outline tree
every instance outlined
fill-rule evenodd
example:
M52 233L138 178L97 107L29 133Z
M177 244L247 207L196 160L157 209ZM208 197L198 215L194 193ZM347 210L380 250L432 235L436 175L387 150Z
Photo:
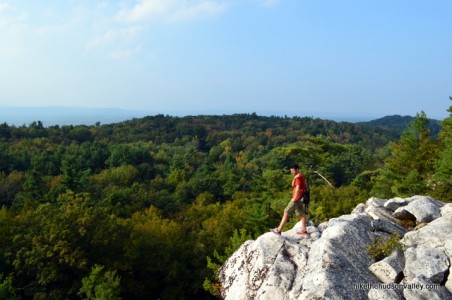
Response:
M0 172L0 206L5 204L7 207L11 206L17 194L23 190L23 184L26 180L26 176L21 172L14 171L7 175L6 176L4 172Z
M27 203L16 215L11 226L12 239L14 243L8 248L6 256L13 266L15 282L25 296L33 295L39 299L67 299L77 293L82 276L87 272L89 266L95 263L107 265L113 269L125 269L127 263L124 259L124 246L129 235L127 228L120 220L110 215L103 209L90 206L90 197L86 194L75 194L70 192L60 195L56 203Z
M82 286L77 294L82 297L86 295L86 299L101 300L120 300L120 277L116 273L116 271L104 271L104 266L98 265L97 264L92 267L90 275L82 279Z
M452 106L448 108L449 116L441 123L441 127L440 136L442 144L442 148L435 166L435 175L432 184L433 194L439 198L444 201L452 201L450 197L452 193L452 125ZM449 97L451 101L452 101L452 97Z
M199 270L200 265L193 265L197 259L192 251L196 251L195 240L191 239L188 232L177 222L163 218L159 210L152 206L143 212L138 212L133 215L130 220L132 231L129 243L126 248L127 252L126 260L130 263L130 270L127 278L123 278L125 286L133 286L134 288L128 290L125 297L147 299L156 298L171 299L188 297L193 288L193 281L196 281L196 274L192 273L192 270Z
M411 196L417 194L428 193L429 189L427 184L428 180L433 174L435 162L437 156L438 146L437 142L434 138L430 136L427 126L429 122L424 112L417 114L407 130L403 134L399 142L390 144L391 150L391 154L385 161L385 172L382 172L377 179L376 185L378 185L378 181L388 182L393 195L402 196Z
M80 151L78 147L74 145L70 145L72 146L68 152L63 156L61 166L61 172L63 176L61 183L67 189L76 192L86 191L86 189L89 185L88 179L91 172L89 168L86 167L85 162L80 154Z

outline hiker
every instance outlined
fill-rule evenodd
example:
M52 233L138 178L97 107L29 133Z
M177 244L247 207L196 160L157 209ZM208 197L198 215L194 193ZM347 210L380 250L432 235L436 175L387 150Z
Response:
M290 167L291 174L295 175L294 176L292 182L292 189L293 187L292 197L289 203L285 209L283 216L279 225L277 228L270 229L270 231L278 235L281 235L281 231L288 220L290 216L292 216L295 211L299 211L301 222L301 231L296 233L304 237L308 237L309 235L307 232L307 204L303 204L303 196L307 189L306 182L304 175L299 172L299 167L296 163Z

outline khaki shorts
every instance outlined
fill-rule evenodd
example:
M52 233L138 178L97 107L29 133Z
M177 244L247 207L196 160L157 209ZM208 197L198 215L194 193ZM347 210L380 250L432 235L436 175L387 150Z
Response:
M308 208L306 204L304 204L301 200L296 202L290 201L285 210L283 211L289 214L289 216L291 216L296 212L300 215L306 215L308 212Z

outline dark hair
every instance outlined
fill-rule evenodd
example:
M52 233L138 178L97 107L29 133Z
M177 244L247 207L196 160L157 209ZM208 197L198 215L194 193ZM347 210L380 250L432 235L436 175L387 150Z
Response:
M299 165L298 164L294 164L290 166L290 169L294 169L298 170L299 169Z

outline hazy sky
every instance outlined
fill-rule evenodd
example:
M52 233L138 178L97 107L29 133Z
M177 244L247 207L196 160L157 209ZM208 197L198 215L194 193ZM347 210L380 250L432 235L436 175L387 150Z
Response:
M303 115L315 116L334 115L379 116L394 114L413 115L423 110L429 117L441 119L448 115L446 110L451 104L449 97L452 93L452 0L157 0L98 1L94 0L60 0L56 1L0 0L0 106L44 106L103 107L150 111L165 114L248 113L255 112L261 115Z

